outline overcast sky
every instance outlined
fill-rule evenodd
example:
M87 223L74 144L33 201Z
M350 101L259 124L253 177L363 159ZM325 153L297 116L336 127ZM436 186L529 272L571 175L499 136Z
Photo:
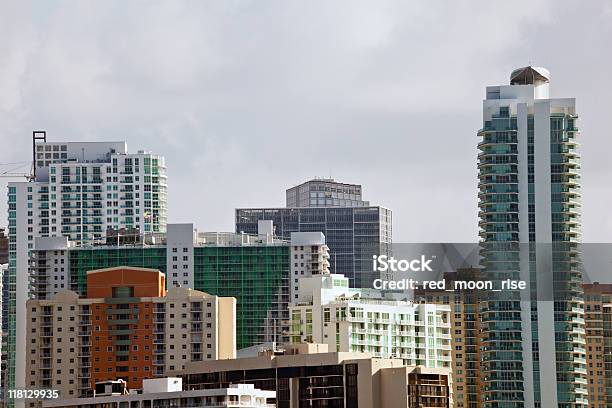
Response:
M482 126L482 101L487 85L506 84L513 68L530 64L546 66L550 71L552 97L576 97L582 132L584 242L612 242L612 123L612 1L414 1L225 1L137 1L3 2L0 11L0 163L23 162L31 158L31 130L46 129L50 141L91 140L126 140L131 151L146 149L166 156L169 179L169 222L194 222L200 230L233 230L233 208L255 206L284 206L284 189L318 175L364 184L364 199L393 209L395 242L473 242L477 240L476 132ZM6 214L6 198L0 199L0 211ZM6 179L0 179L4 198Z

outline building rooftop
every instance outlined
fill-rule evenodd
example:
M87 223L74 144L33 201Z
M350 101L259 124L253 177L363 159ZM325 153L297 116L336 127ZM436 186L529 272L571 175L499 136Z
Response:
M550 83L550 73L546 68L540 67L527 66L520 68L516 69L511 73L510 77L510 81L511 85L520 85Z

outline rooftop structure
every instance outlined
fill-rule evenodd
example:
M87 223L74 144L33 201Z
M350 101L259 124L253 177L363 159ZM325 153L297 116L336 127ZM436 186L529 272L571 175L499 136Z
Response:
M159 408L164 407L187 408L199 407L204 408L275 408L275 392L256 389L252 384L241 384L231 385L226 388L222 388L185 391L181 390L181 378L145 379L143 385L143 392L139 394L133 393L125 395L99 396L88 398L52 400L44 401L42 406L46 408L119 408L123 407L138 408Z
M400 359L373 358L367 353L328 352L326 345L300 344L263 352L256 357L188 364L179 375L183 378L183 387L187 390L194 390L226 387L230 384L250 383L261 389L276 391L277 407L296 408L306 406L350 407L369 408L390 408L449 407L453 405L449 384L449 370L432 368L405 366Z

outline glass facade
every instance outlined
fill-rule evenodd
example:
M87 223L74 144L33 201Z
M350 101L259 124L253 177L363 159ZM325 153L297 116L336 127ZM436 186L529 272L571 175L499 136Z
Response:
M232 296L237 298L237 315L236 324L238 349L248 347L266 342L283 340L283 321L288 321L290 261L290 246L270 246L194 247L194 283L195 289L220 296Z
M91 248L81 248L68 251L68 259L70 282L70 289L84 296L87 296L87 271L122 266L156 269L166 273L166 247L110 247L102 249Z
M372 281L379 276L374 276L371 263L373 254L380 254L389 253L392 240L392 211L382 207L361 207L345 208L324 207L320 208L288 208L266 209L236 209L236 233L258 234L258 220L272 220L275 230L275 235L283 239L290 239L291 232L321 232L325 235L326 243L330 250L330 272L343 274L349 278L352 287L371 287Z
M519 211L518 172L517 117L511 118L507 109L500 109L500 113L487 122L479 134L483 138L479 145L479 173L481 236L483 240L481 253L483 261L481 265L491 279L499 281L506 279L520 280ZM486 400L490 407L522 407L524 402L523 365L523 355L520 294L516 292L501 292L487 296L481 314L484 333L483 368L488 373L484 379Z
M580 238L580 180L575 123L577 116L567 108L549 112L539 118L541 129L550 129L549 135L536 132L536 116L531 110L525 116L526 148L521 154L520 128L516 106L501 104L479 133L479 185L482 268L494 280L521 279L521 269L527 265L529 283L531 290L530 327L525 327L520 292L507 292L489 294L482 309L484 389L483 407L524 407L527 387L524 370L531 370L533 396L535 407L543 407L542 400L552 394L542 388L543 379L553 374L541 372L543 348L544 337L551 338L550 333L540 332L546 301L553 305L554 355L556 363L556 398L560 408L586 406L586 370L582 289L578 245ZM532 355L530 368L523 353L526 329L530 331ZM552 282L542 282L540 274L549 272ZM551 258L550 265L543 269L541 258ZM544 143L535 139L544 137L548 139ZM551 185L544 187L544 179ZM522 184L527 191L519 191ZM550 187L550 197L545 193Z
M3 329L6 325L7 330L5 346L6 344L7 368L6 383L1 384L5 393L7 390L15 387L15 371L10 369L11 365L14 367L16 344L16 332L15 328L16 324L16 251L17 247L16 240L17 196L16 188L9 185L8 193L9 251L9 260L8 279L6 280L8 284L8 305L6 308L8 314L3 316ZM7 401L9 406L13 405L11 401Z
M237 339L237 348L248 347L269 341L281 341L283 334L283 321L288 321L289 283L290 269L290 245L215 246L194 247L194 289L218 296L231 296L237 298L237 317L236 321ZM166 273L167 263L167 252L165 246L121 246L123 247L78 248L67 251L71 289L82 295L86 295L86 271L121 266L127 266L157 269Z

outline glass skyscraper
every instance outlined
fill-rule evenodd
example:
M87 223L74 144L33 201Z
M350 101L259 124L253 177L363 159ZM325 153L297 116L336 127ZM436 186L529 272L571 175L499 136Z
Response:
M283 239L291 239L291 232L320 232L324 234L330 251L330 273L342 273L349 278L352 287L371 287L372 280L380 276L374 276L372 269L372 255L389 253L392 240L392 210L372 205L367 207L322 207L300 208L262 208L236 209L236 233L257 234L259 220L272 220L275 229L274 235Z
M488 408L523 407L587 407L584 313L578 245L580 238L580 159L578 151L575 103L573 98L549 99L549 71L538 67L524 67L511 72L510 85L487 87L483 113L483 127L479 132L479 209L482 267L491 280L520 279L528 281L530 290L519 292L492 292L482 306L483 347L482 352L482 406Z

